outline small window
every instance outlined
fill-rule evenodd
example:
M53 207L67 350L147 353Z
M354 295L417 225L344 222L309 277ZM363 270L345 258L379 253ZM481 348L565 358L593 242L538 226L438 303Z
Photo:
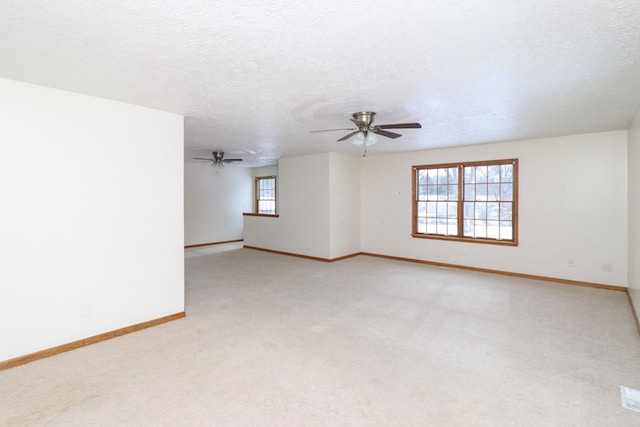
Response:
M413 166L413 236L430 238L513 245L517 245L517 185L518 159L434 165Z
M256 177L255 180L256 213L268 215L276 215L276 176L265 176L263 177Z

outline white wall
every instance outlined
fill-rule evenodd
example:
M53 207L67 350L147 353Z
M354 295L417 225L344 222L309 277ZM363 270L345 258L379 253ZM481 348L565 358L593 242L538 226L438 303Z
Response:
M277 176L278 174L278 168L277 164L272 166L258 167L252 169L254 178L256 177L269 176Z
M335 258L359 252L359 177L358 158L334 153L321 154L280 159L278 170L278 182L279 218L245 216L245 245L327 259Z
M362 198L362 251L395 256L550 277L621 286L627 286L627 131L611 132L544 139L480 145L391 155L369 156L363 160ZM519 157L519 246L515 247L411 238L411 165L499 159ZM615 272L603 272L603 263L613 264ZM575 268L568 267L568 258L575 258Z
M243 239L243 223L242 212L252 212L253 196L253 170L236 165L225 165L216 175L216 169L205 162L199 163L188 159L185 163L185 174L184 185L185 245L193 245Z
M181 116L97 98L0 79L0 194L2 198L0 219L0 360L6 360L105 332L184 311L183 220L183 120Z
M629 202L629 278L628 282L629 288L629 293L633 302L637 317L640 318L640 110L638 110L635 117L629 132L629 154L628 152L629 190L628 196Z
M329 258L329 208L328 204L329 192L329 153L280 159L278 168L279 178L279 218L259 217L244 217L245 235L245 245L323 258Z
M360 165L361 157L343 155L330 152L329 190L330 226L330 258L335 258L360 252Z

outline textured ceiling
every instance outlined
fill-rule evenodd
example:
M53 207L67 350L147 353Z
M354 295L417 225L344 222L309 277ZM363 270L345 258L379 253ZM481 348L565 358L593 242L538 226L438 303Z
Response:
M308 130L350 127L348 118L353 111L377 111L376 124L419 120L424 128L399 131L405 135L396 141L384 138L368 152L374 154L627 128L640 102L640 9L637 0L546 0L530 1L498 0L433 0L271 1L149 0L145 1L81 0L0 0L0 76L155 108L185 116L185 148L187 158L219 150L243 155L247 165L271 164L280 157L330 151L359 154L358 147L334 141L347 132L308 134Z

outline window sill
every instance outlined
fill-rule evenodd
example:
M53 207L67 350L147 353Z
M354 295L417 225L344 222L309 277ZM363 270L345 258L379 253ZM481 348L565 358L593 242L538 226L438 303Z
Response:
M472 238L464 237L466 238L448 236L434 235L428 235L424 234L412 233L411 236L415 238L431 239L435 240L454 241L459 242L474 243L489 244L505 246L518 246L519 243L516 241L500 240L488 239L476 238Z
M250 213L243 213L243 216L252 216L263 217L278 218L279 216L279 214L268 214Z

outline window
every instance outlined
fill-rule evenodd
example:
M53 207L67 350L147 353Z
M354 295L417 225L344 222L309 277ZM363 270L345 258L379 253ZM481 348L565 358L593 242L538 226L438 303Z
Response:
M412 236L419 237L512 245L517 245L517 189L518 159L506 159L502 160L421 166L413 166L413 225Z
M276 215L276 176L265 176L263 177L256 177L255 181L256 213L268 215Z

